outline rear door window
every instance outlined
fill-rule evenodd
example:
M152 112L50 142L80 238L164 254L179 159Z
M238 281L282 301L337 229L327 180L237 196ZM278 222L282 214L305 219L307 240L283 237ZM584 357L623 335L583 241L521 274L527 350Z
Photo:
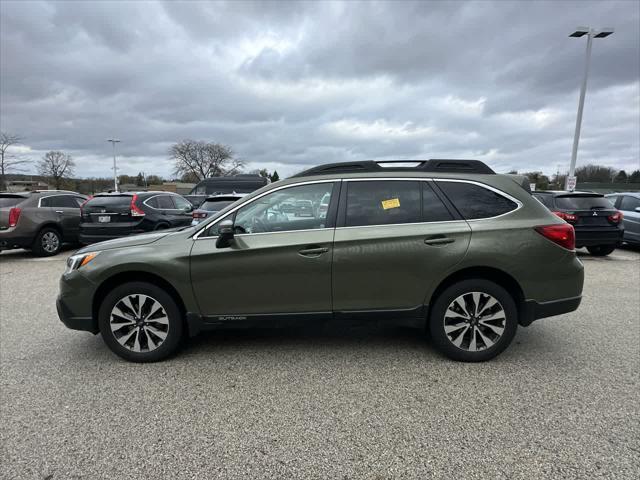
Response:
M205 201L199 208L203 210L214 212L220 211L235 202L230 200L228 201Z
M179 196L172 196L173 201L175 205L174 209L175 208L183 210L185 210L190 207L192 207L192 204L185 199Z
M640 207L640 199L638 198L626 195L627 196L623 196L620 205L620 210L629 211L635 211L636 208Z
M357 226L380 225L414 223L421 222L421 182L415 181L405 181L383 180L381 181L355 181L347 182L346 226Z
M159 209L163 209L165 210L170 209L174 209L176 208L172 199L171 196L167 195L161 195L157 197L156 197Z
M422 197L423 209L423 221L428 222L448 221L453 219L452 215L440 199L435 193L432 187L426 182L421 182L423 187Z
M610 209L614 208L612 203L606 198L599 196L592 196L583 195L579 196L560 196L556 197L556 207L563 210L579 210L602 209Z
M482 186L466 182L438 181L438 185L464 218L468 220L496 217L514 210L519 206L516 203L500 194Z

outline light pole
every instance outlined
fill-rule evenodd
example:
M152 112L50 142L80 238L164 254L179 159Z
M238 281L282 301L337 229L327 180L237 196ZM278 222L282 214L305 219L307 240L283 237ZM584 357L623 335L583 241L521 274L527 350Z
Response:
M590 27L578 27L573 33L568 36L578 38L587 35L586 57L584 75L581 87L575 131L572 152L571 162L568 176L566 177L565 189L570 191L574 190L576 185L575 172L576 161L583 111L588 75L589 71L592 43L592 38L604 38L610 35L614 32L614 28L603 28L598 30Z
M120 140L116 139L108 139L107 141L112 143L113 149L113 159L114 181L114 187L116 194L118 191L117 171L116 162L115 144L120 142Z

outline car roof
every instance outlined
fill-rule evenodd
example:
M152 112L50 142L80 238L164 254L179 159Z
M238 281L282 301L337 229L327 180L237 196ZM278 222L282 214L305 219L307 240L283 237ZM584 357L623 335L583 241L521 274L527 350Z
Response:
M597 197L604 196L604 194L596 192L582 191L573 191L551 190L545 191L536 191L531 193L535 195L540 194L558 196L590 196Z
M135 191L137 192L130 191L125 192L107 192L95 193L94 197L120 196L131 196L135 195L139 196L150 195L164 194L171 195L179 195L173 192L163 191Z
M223 194L213 195L206 197L205 201L220 200L220 201L229 200L236 200L244 197L248 195L249 194L243 193L231 193L229 194Z
M638 198L640 198L640 192L615 192L605 195L606 197L613 196L625 195L632 196Z

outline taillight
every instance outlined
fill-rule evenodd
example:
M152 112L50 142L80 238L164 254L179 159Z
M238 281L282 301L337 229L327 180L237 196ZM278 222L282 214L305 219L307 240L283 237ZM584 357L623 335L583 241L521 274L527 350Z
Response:
M558 211L553 211L552 213L556 214L555 215L569 223L574 223L577 221L578 217L577 215L567 213Z
M9 214L9 227L15 227L17 224L20 217L21 212L20 208L15 207L10 209Z
M619 211L614 214L607 217L610 223L617 224L623 219L623 215L621 211L620 213Z
M80 206L80 215L83 216L83 208L87 202L93 198L93 197L91 194Z
M144 211L139 208L136 204L137 198L137 194L133 194L130 206L130 213L132 217L143 217L146 215Z
M546 238L563 247L569 250L575 250L575 232L573 226L568 224L555 224L553 225L548 225L535 227L535 230Z
M207 214L203 212L199 212L195 211L193 212L192 213L192 218L197 219L199 219L206 218Z

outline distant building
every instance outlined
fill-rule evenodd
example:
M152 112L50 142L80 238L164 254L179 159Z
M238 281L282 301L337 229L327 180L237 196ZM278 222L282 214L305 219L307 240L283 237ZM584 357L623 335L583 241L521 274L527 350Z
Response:
M7 192L19 192L39 190L49 190L50 188L48 184L44 182L37 180L13 180L11 181L7 181Z
M189 194L195 185L194 183L174 182L165 182L162 184L157 184L149 185L148 188L149 191L164 191L176 193L181 195L185 195Z

